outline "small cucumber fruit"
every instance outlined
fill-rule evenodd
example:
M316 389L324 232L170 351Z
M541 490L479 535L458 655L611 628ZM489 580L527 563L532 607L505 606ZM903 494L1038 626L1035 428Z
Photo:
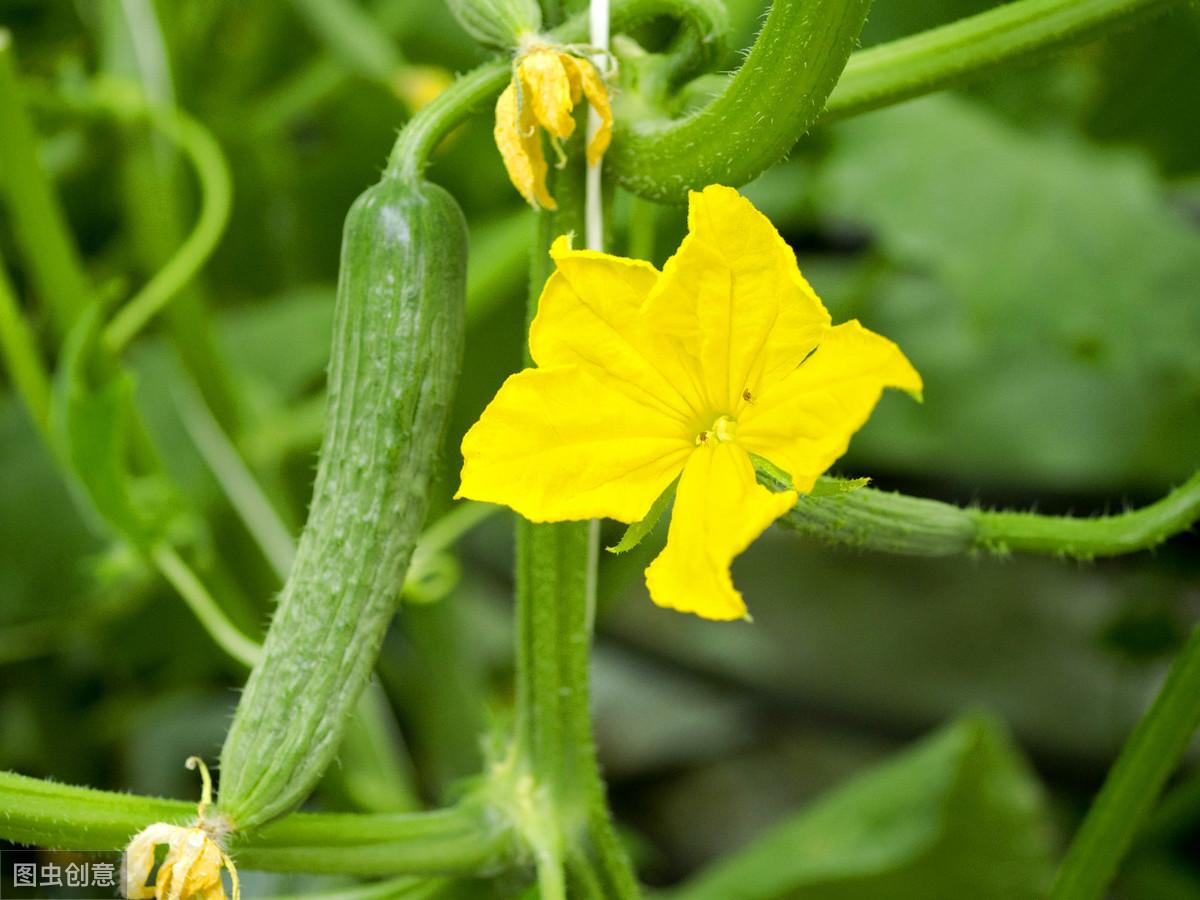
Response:
M293 808L306 798L336 753L354 703L370 677L426 513L429 487L443 438L461 362L467 249L466 225L459 206L447 192L424 180L387 177L357 198L345 221L336 304L324 436L309 514L258 663L249 676L221 754L220 809L235 829L253 828Z

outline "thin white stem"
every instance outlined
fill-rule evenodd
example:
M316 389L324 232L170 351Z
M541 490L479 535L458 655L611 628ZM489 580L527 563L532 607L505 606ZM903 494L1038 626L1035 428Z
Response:
M602 160L588 167L586 176L585 211L585 243L588 250L603 251L604 230L601 175ZM602 73L607 67L609 44L610 0L590 0L589 11L590 43L597 51L591 61ZM600 118L594 108L589 107L587 126L587 140L589 144L601 125Z
M587 250L604 251L604 231L602 185L601 178L603 159L587 166L585 189L585 241ZM601 73L606 72L609 62L610 16L610 0L591 0L589 7L590 42L597 51L591 61ZM591 520L589 532L590 547L589 552L586 618L590 629L595 619L597 569L599 552L599 520ZM587 145L589 146L601 123L600 117L594 108L589 105L587 124Z

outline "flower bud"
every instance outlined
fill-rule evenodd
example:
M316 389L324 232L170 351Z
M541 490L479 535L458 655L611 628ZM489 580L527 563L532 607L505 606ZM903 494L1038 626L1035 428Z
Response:
M470 35L482 43L506 49L516 46L522 35L539 32L541 25L541 12L537 0L448 0L449 7L457 20Z

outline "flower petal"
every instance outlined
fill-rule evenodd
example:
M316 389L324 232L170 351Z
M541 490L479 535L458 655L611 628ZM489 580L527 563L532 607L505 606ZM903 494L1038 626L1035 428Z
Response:
M203 898L221 898L225 896L220 873L223 861L220 849L202 828L192 827L185 829L177 827L155 879L155 897L161 900L199 900Z
M685 466L677 490L666 547L645 571L651 598L658 605L716 620L744 618L747 609L740 593L734 588L729 569L732 560L777 518L794 505L798 495L793 491L773 493L758 483L748 454L732 442L711 442L696 449Z
M548 169L533 113L526 105L522 110L515 85L510 83L497 100L494 138L511 181L528 203L535 208L556 209L556 203L547 190L546 181Z
M576 69L572 82L578 82L584 94L600 118L600 126L592 137L586 149L587 161L590 165L595 165L601 160L611 141L613 117L607 87L593 63L584 58L570 57L570 64Z
M574 132L576 125L573 115L573 106L571 80L564 61L565 55L548 48L534 49L522 58L517 65L517 73L524 87L524 101L530 105L539 123L551 134L560 139L566 139Z
M776 382L745 408L737 424L738 443L790 473L798 490L807 491L824 471L845 452L852 434L865 423L885 387L899 388L919 396L922 386L921 377L894 343L862 327L855 319L830 329L810 358L781 381Z
M660 276L651 264L593 251L571 249L568 237L559 237L550 250L558 269L545 284L530 331L529 346L534 361L540 366L580 365L598 380L607 381L634 400L659 410L690 428L696 416L694 406L657 367L651 347L641 332L637 310Z
M184 829L164 823L154 823L141 831L132 838L125 851L121 873L121 894L130 900L148 900L155 895L155 885L146 883L156 863L156 848L160 845L171 845L178 840Z
M799 271L794 254L767 218L733 189L714 184L689 196L689 234L664 268L663 275L642 308L648 325L663 335L661 353L675 369L676 380L696 383L703 392L709 408L717 412L737 415L744 404L745 391L756 397L766 386L783 377L804 359L830 326L829 314Z
M601 381L576 365L523 370L509 378L462 441L464 463L458 496L506 505L532 521L557 521L607 517L627 522L639 521L679 472L693 447L690 436L675 422L657 410L638 403L613 386L611 376Z

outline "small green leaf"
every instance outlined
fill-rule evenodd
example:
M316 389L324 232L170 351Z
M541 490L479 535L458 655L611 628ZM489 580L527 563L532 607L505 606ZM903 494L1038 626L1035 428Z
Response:
M167 511L172 508L174 495L160 473L136 479L125 465L135 385L130 374L102 354L98 340L103 322L101 304L95 304L84 313L65 341L61 363L55 378L51 407L51 428L57 450L74 477L74 490L81 503L103 526L139 548L146 548L165 532Z
M794 489L794 483L790 474L764 457L751 453L751 459L760 481L765 486L775 491L790 490Z
M750 455L760 483L774 491L791 490L796 489L791 475L764 457L751 453ZM835 496L857 490L868 485L870 481L868 477L848 479L822 475L806 495L810 497L822 497Z
M831 151L823 165L814 166L810 194L819 219L857 226L872 235L872 249L849 267L824 260L831 273L808 272L833 311L860 310L872 328L897 343L922 374L929 393L924 408L887 396L853 444L854 457L877 466L948 478L1019 480L1026 488L1101 493L1132 483L1165 484L1188 477L1200 452L1200 417L1191 414L1200 385L1195 349L1200 336L1200 310L1194 286L1200 283L1200 231L1177 211L1170 186L1137 154L1098 147L1050 128L1014 128L1011 118L957 95L942 94L845 121L829 130ZM1113 137L1138 126L1133 107L1163 109L1178 100L1152 104L1153 79L1125 79L1114 83L1127 116L1101 97ZM1196 70L1194 38L1187 66L1176 68L1178 47L1151 38L1151 53L1164 55L1157 76L1174 80ZM1144 50L1121 42L1118 49L1132 72ZM832 273L840 267L847 277L839 287ZM1196 132L1171 127L1168 138ZM1147 315L1146 298L1153 297L1153 315Z
M870 477L847 479L828 476L823 476L817 480L807 496L817 498L835 496L851 492L867 486L870 482Z
M58 449L74 476L76 492L85 508L110 529L141 547L151 537L151 524L136 502L125 463L128 416L133 399L133 380L126 371L98 363L98 343L102 322L102 307L95 303L78 320L62 349L62 360L55 377L50 423Z
M634 549L655 527L665 511L673 500L678 482L678 477L663 492L655 501L647 514L641 521L631 524L626 530L619 542L615 545L606 548L608 552L619 554Z

